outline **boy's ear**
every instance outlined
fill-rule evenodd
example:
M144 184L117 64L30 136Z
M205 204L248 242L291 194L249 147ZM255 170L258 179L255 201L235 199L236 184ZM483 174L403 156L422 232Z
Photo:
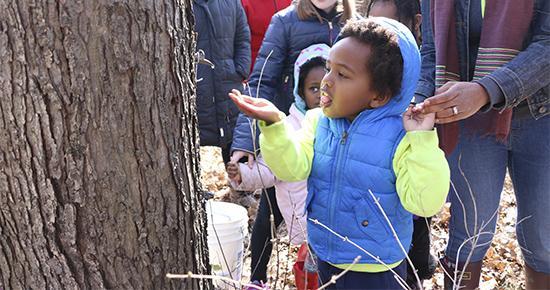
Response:
M384 105L389 101L391 97L391 93L388 91L384 94L375 96L371 101L370 103L370 107L374 109L380 107Z

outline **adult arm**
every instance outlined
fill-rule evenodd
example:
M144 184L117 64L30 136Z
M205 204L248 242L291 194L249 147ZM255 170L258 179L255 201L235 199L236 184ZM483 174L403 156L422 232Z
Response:
M415 93L415 103L421 103L427 98L433 95L435 88L435 44L434 44L432 27L430 9L430 0L422 0L421 10L422 16L422 25L421 29L422 37L422 45L420 50L422 59L422 64L420 76Z

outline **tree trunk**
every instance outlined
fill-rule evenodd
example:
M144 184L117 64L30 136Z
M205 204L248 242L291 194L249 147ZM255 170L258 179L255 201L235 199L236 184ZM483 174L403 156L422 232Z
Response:
M204 202L200 193L198 156L199 148L195 102L194 61L195 40L192 31L193 19L190 0L0 0L0 289L42 289L163 288L198 289L211 288L210 281L188 280L170 281L165 278L165 273L208 273Z

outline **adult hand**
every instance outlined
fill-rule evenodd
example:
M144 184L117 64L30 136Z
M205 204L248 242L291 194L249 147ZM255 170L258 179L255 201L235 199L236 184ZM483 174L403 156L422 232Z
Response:
M232 153L229 164L230 163L237 164L243 157L247 157L247 164L249 168L252 168L255 158L253 154L249 152L238 150L236 150Z
M425 114L432 113L436 113L436 117L435 123L444 124L468 118L480 110L479 109L489 102L489 97L486 91L480 84L472 82L449 82L437 89L434 96L427 99L422 103L413 108L413 112L421 112Z
M410 105L408 109L404 113L402 118L404 127L407 132L414 131L428 131L433 129L434 125L435 113L430 113L426 114L419 112L413 112L414 105Z
M267 100L259 98L253 98L247 95L243 95L237 90L232 90L232 92L228 95L237 106L241 112L252 118L265 121L269 125L277 122L282 120L281 112L277 109L277 107Z

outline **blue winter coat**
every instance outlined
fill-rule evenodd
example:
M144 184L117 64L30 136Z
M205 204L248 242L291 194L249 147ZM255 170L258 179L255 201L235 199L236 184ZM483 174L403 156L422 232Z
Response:
M230 143L238 112L237 108L228 97L228 93L233 89L243 90L242 82L247 78L251 61L250 40L250 32L244 11L239 0L193 0L193 10L195 17L195 30L197 34L197 50L202 49L205 53L205 57L214 63L215 68L213 69L206 65L197 65L197 79L202 79L197 85L197 106L201 145L210 145L223 147Z
M299 20L295 5L291 5L273 16L258 55L245 93L256 97L259 83L259 97L270 100L282 111L288 114L289 107L294 101L293 91L294 85L294 78L293 74L294 64L300 52L312 44L323 43L331 46L338 35L343 24L340 23L341 13L337 14L332 20L324 19L321 23L317 17L312 17L306 20ZM233 138L232 150L241 150L249 152L254 152L249 120L245 115L241 114L238 119Z

